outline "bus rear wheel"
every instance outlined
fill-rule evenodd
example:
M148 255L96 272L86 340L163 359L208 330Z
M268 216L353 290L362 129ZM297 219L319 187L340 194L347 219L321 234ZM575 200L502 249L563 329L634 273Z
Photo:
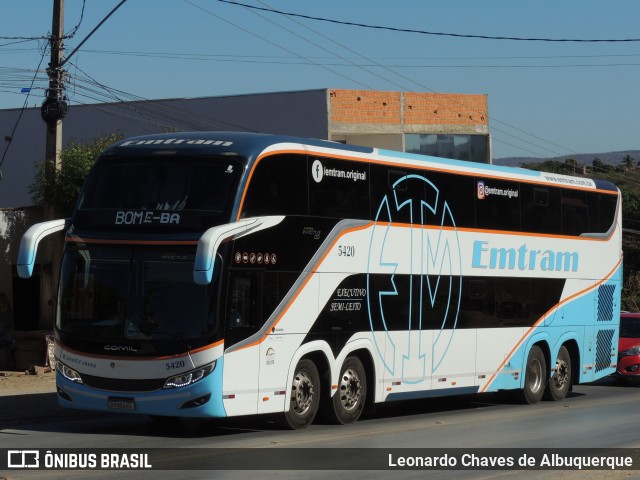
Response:
M566 347L562 346L559 350L553 374L550 379L544 393L544 398L547 400L559 401L565 398L571 386L572 371L570 355Z
M361 361L358 357L352 356L347 358L341 368L337 392L333 395L330 406L333 420L337 421L337 423L344 424L352 423L358 420L364 410L367 394L367 382L365 370Z
M291 386L290 403L288 411L284 413L284 425L291 429L307 428L313 421L317 413L320 399L320 377L316 366L313 361L306 359L302 359L297 365L295 369Z
M532 404L538 403L543 396L547 382L547 373L546 360L543 352L538 346L534 345L529 352L527 359L524 386L520 393L521 400L525 403Z

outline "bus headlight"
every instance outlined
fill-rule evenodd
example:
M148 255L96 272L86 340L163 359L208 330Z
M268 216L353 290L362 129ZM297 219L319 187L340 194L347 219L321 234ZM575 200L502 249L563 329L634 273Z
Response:
M57 360L56 363L56 369L67 379L75 383L83 384L83 382L81 377L79 373L75 370L69 367Z
M178 388L188 386L200 380L210 374L215 369L216 363L214 360L214 362L194 370L170 377L167 379L163 388L167 389L174 388Z

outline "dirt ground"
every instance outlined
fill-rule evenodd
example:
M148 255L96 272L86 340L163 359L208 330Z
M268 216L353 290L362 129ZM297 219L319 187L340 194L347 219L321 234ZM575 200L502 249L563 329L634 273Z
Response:
M35 374L26 374L22 372L9 371L0 372L0 415L0 430L27 423L39 423L49 421L64 420L70 418L91 418L91 413L63 409L58 405L55 384L55 372L38 368Z
M48 393L55 393L55 372L47 369L43 369L34 374L28 374L24 372L0 372L0 396L12 396L25 394Z

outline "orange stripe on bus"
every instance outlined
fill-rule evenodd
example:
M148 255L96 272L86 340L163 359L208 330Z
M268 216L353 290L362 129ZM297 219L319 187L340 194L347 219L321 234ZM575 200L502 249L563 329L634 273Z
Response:
M369 228L374 223L372 222L368 223L368 224L361 226L349 228L340 233L332 243L325 253L318 261L314 267L309 272L309 274L303 283L275 321L271 328L273 328L277 325L305 288L308 283L311 279L314 273L316 273L318 269L340 238L349 233ZM238 351L258 345L264 342L270 333L266 333L259 339L247 345L240 347Z
M527 232L523 232L503 230L473 229L475 228L446 226L430 225L413 224L390 222L384 222L378 221L373 223L375 227L381 225L402 228L418 228L428 230L442 230L447 231L480 234L503 235L542 238L550 238L563 240L582 241L587 241L606 242L611 238L617 229L617 222L609 237L587 237Z
M199 240L186 240L182 241L176 240L177 241L169 240L164 241L162 240L132 240L110 239L99 239L75 237L66 237L65 241L72 243L102 244L123 245L197 245Z

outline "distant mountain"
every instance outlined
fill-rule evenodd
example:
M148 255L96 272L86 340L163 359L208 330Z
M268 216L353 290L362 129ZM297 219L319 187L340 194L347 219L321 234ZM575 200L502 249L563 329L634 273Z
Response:
M621 165L624 156L629 155L633 157L638 162L640 162L640 150L629 150L627 151L610 152L602 153L569 155L558 157L548 158L526 157L510 157L493 159L493 164L498 165L513 166L517 167L523 164L536 163L552 160L563 162L568 158L572 158L578 161L582 165L591 165L595 157L604 163L617 166Z

